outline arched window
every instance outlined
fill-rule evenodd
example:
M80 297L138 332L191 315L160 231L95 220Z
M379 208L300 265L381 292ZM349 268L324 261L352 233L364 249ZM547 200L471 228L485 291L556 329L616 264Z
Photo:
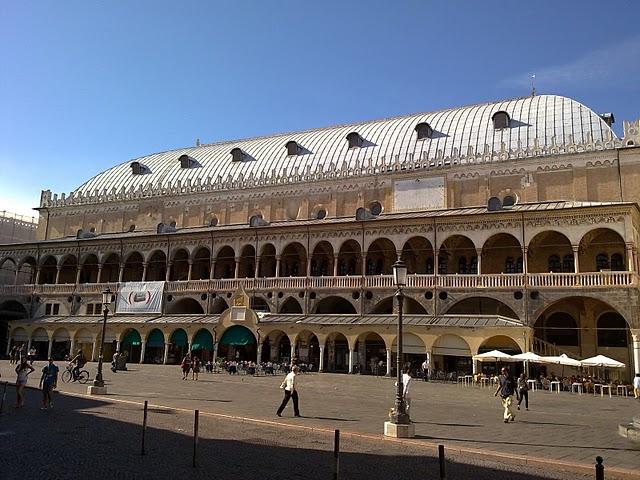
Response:
M477 256L473 256L471 259L468 272L470 274L478 274L478 260Z
M467 260L465 256L463 256L459 258L458 265L458 273L460 274L464 274L468 273L467 270L468 265L467 264Z
M573 273L575 270L574 257L572 254L568 254L563 257L562 267L562 271L566 273Z
M628 344L628 338L627 331L628 327L624 318L617 313L611 312L601 315L597 322L597 331L598 347L618 347L627 348Z
M573 317L567 313L563 312L556 312L549 317L545 323L546 341L557 345L570 346L579 346L579 333L577 323Z
M428 123L424 122L423 122L416 125L415 130L417 133L417 139L420 140L428 138L431 138L433 134L433 130Z
M609 258L607 254L605 253L601 253L596 255L596 269L597 271L606 270L610 269Z
M562 271L562 269L560 261L560 257L556 255L551 255L548 259L548 269L550 273L552 272L557 273Z
M362 147L364 139L356 132L350 132L346 137L348 141L349 147L350 148L357 148Z
M624 271L625 269L624 264L624 260L622 255L617 253L615 253L611 255L611 262L610 266L611 270L618 271Z
M510 123L510 117L505 111L500 111L495 113L492 117L493 123L495 129L501 129L508 128Z
M515 273L515 269L514 258L512 257L507 257L505 260L505 270L504 268L505 273L512 274L510 273Z

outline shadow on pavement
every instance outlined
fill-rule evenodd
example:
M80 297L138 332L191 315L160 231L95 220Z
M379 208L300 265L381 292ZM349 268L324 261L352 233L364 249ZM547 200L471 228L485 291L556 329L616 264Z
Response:
M164 409L149 411L146 439L147 455L140 456L142 406L113 403L106 400L56 394L54 410L39 411L40 393L29 389L26 393L27 405L20 410L9 409L0 419L0 470L3 480L30 478L75 479L79 478L104 479L172 478L177 477L255 480L308 479L332 479L333 435L228 421L201 415L197 468L192 468L193 415ZM425 454L424 450L392 442L344 437L341 442L341 478L371 480L405 480L438 478L438 459ZM542 478L579 478L575 474L544 476L448 461L448 478L482 480L530 480ZM13 405L14 393L10 385L7 394L8 405Z

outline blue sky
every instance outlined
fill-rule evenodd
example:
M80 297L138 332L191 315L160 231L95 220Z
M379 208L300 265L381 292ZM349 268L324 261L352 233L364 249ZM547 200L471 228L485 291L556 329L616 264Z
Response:
M598 112L613 111L617 119L615 130L621 134L623 119L640 118L640 1L540 1L536 2L474 1L236 1L42 1L0 2L0 202L0 208L31 215L43 188L67 193L103 169L142 155L192 145L198 137L203 143L366 120L530 94L530 74L535 73L538 92L562 94L579 100Z

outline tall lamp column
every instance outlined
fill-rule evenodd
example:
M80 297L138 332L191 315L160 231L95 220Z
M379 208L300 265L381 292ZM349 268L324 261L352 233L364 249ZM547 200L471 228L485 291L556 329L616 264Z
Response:
M104 382L102 371L103 367L103 353L107 319L109 311L109 306L111 302L112 293L108 287L102 292L103 314L103 321L99 348L98 367L96 377L92 385L88 387L88 394L106 394L106 389Z

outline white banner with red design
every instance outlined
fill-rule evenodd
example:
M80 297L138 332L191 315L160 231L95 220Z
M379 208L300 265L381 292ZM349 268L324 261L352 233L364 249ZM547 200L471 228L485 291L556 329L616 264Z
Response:
M165 282L161 281L155 282L128 282L119 284L118 289L116 307L116 313L161 313L163 292Z

